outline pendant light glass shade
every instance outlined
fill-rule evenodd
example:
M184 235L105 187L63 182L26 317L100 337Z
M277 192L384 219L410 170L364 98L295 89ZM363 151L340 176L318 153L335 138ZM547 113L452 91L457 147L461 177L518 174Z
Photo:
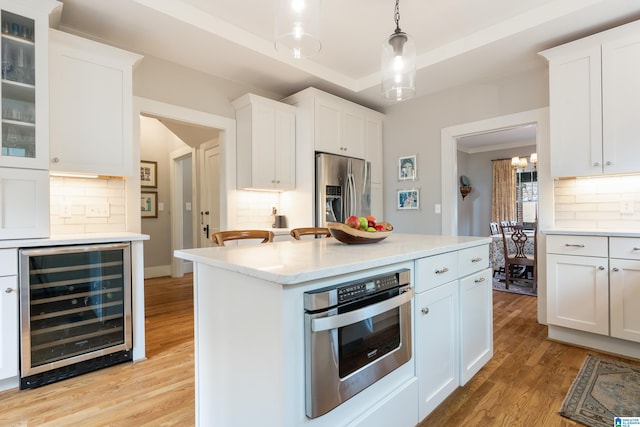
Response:
M318 53L321 49L320 30L321 0L277 0L275 46L276 50L297 59L310 57Z
M399 0L397 0L395 12L396 30L383 42L381 59L382 89L384 98L398 101L407 99L415 95L416 53L415 43L412 38L406 33L401 31L399 25L400 16L399 11Z

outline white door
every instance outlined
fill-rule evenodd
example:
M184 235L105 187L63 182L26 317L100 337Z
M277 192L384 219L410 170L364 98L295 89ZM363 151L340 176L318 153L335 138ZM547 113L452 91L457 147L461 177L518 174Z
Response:
M200 205L199 220L198 224L200 229L198 247L208 247L213 246L211 239L212 234L220 231L220 150L217 142L209 142L201 145L199 149L199 168L200 172L199 183Z

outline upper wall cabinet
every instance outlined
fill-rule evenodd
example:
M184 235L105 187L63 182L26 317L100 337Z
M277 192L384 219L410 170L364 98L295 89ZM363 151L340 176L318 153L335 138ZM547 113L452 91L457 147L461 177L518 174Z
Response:
M275 190L280 191L295 189L295 107L266 98L251 94L247 94L233 102L236 113L237 141L237 187L243 189Z
M551 173L552 177L586 176L604 174L635 173L640 172L640 164L637 160L640 156L640 121L636 118L640 107L640 21L638 21L548 50L540 53L549 60L551 157Z
M142 57L138 55L55 30L50 30L50 111L51 129L50 152L50 171L119 176L130 176L135 172L132 162L132 68Z
M1 41L0 45L1 71L2 135L0 157L0 166L35 169L48 169L49 114L48 107L48 73L49 15L57 8L61 8L62 4L56 1L18 1L0 0Z
M308 88L287 98L285 102L298 105L304 99L312 99L311 126L314 149L319 152L323 152L364 159L366 155L366 136L365 113L367 109L351 102L313 88Z

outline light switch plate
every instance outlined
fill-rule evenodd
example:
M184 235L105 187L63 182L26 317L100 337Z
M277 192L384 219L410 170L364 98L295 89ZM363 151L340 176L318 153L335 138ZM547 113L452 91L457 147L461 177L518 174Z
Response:
M59 210L59 217L62 218L71 218L72 216L72 205L67 203L64 203L60 205Z

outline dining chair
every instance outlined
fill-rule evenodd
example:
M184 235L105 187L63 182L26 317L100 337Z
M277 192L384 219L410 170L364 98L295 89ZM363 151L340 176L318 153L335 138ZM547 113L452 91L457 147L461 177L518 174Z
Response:
M500 234L498 222L490 222L489 227L490 225L490 235L496 235Z
M516 281L531 282L534 293L537 289L537 228L534 229L532 234L526 233L522 225L510 225L507 227L501 226L501 231L503 240L505 267L505 288L508 289L511 282ZM525 254L525 248L528 239L533 239L534 255ZM510 251L507 239L512 240L514 247L514 251Z
M223 231L215 233L211 236L212 241L219 246L225 246L225 241L233 240L256 239L262 239L261 243L265 243L272 242L274 237L274 232L267 230L230 230L228 231Z
M299 228L295 228L290 231L290 235L296 240L301 240L301 236L306 236L323 237L331 237L329 229L324 227L303 227Z

